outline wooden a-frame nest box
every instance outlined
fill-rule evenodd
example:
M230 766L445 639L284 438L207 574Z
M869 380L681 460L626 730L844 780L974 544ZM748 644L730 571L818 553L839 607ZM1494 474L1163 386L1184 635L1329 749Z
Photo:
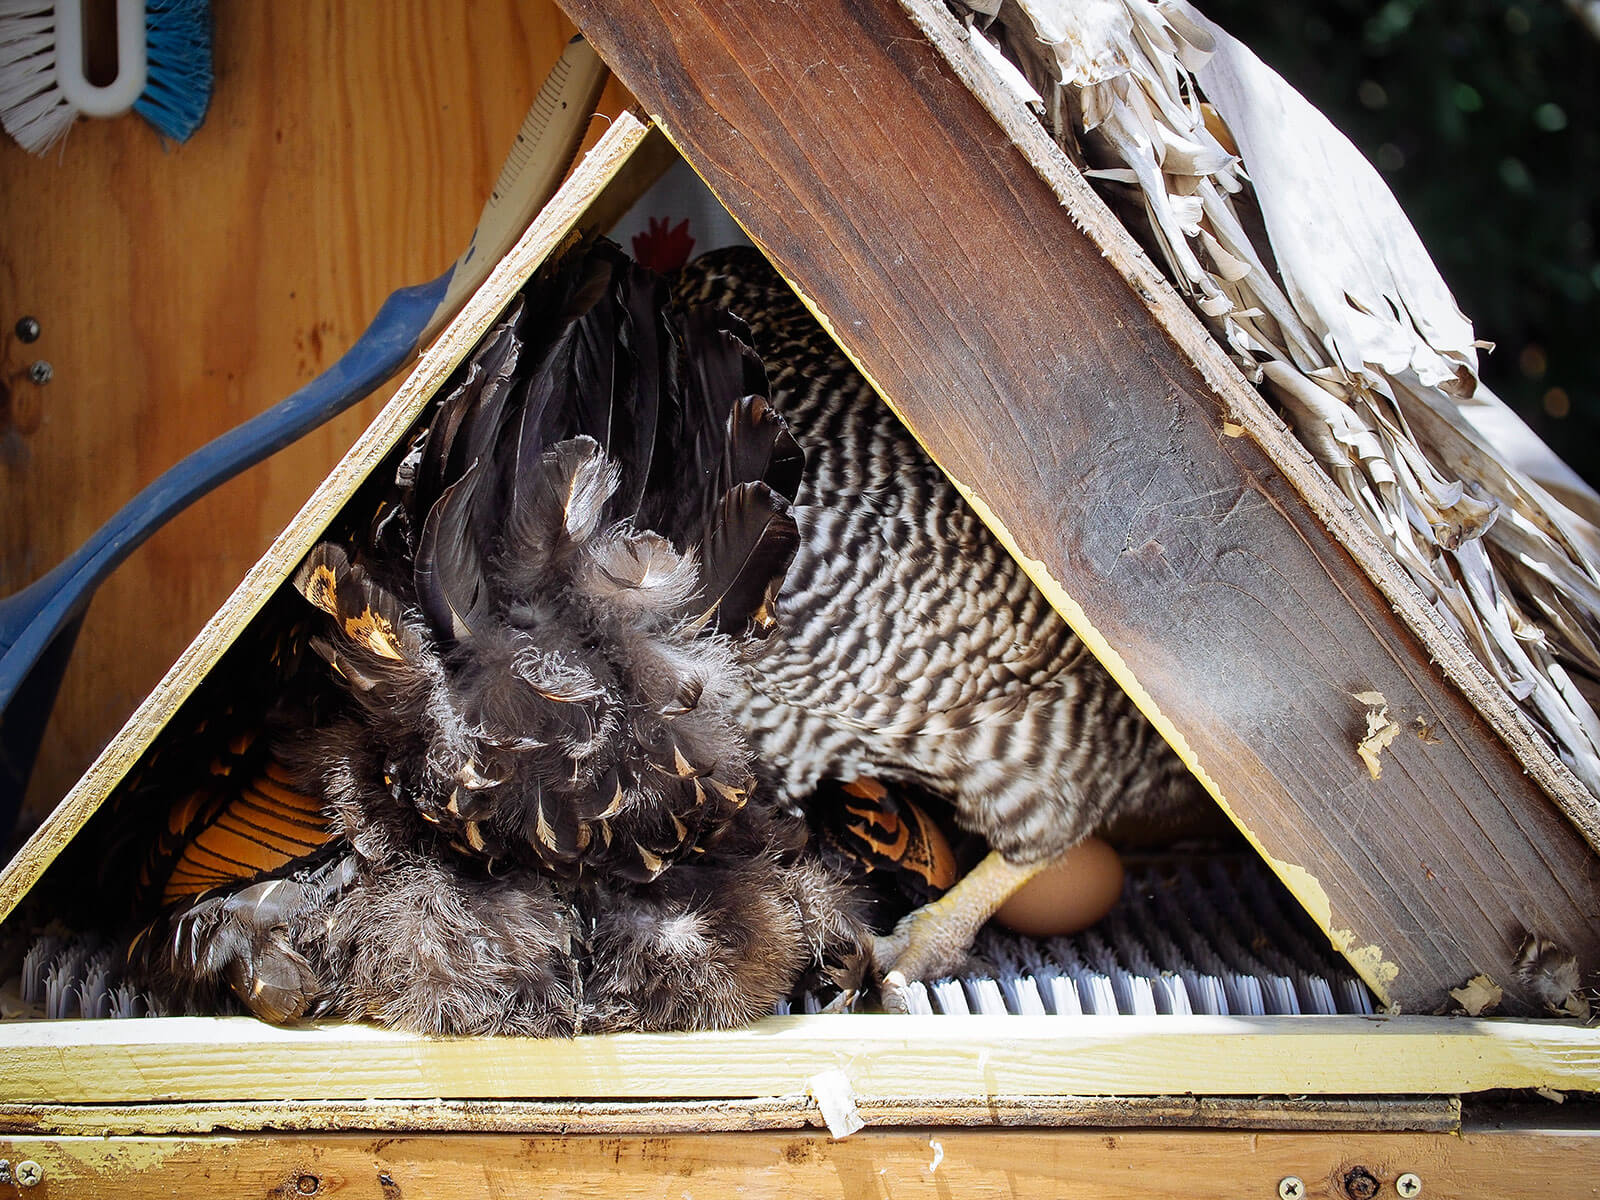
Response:
M769 1166L778 1191L857 1171L952 1183L998 1169L1055 1194L1069 1177L1084 1191L1156 1152L1195 1195L1269 1195L1285 1175L1347 1186L1352 1163L1385 1187L1426 1160L1435 1196L1505 1167L1506 1137L1527 1165L1497 1178L1499 1196L1539 1184L1555 1153L1596 1161L1595 1136L1514 1131L1442 1140L1408 1131L1458 1129L1461 1095L1495 1089L1600 1092L1600 1034L1570 1022L1432 1017L1453 989L1481 972L1505 985L1509 1011L1532 1013L1509 967L1525 930L1556 940L1590 972L1600 965L1600 860L1594 802L1457 642L1020 102L998 86L943 7L930 0L795 4L565 0L581 29L652 117L618 119L372 425L0 880L0 913L10 913L266 602L522 284L576 229L607 228L677 152L687 159L1179 752L1392 1015L1376 1018L780 1017L746 1032L525 1041L433 1040L357 1027L274 1029L242 1017L23 1023L0 1026L0 1157L37 1161L61 1195L115 1178L121 1195L157 1187L162 1166L229 1172L239 1188L319 1190L339 1179L407 1195L403 1167L438 1186L468 1160L475 1180L520 1165L571 1181L649 1171L649 1133L669 1161L731 1183ZM871 1124L1213 1126L1102 1138L1060 1129L1020 1150L1016 1133L945 1132L930 1169L928 1136L874 1132L834 1145L818 1135L766 1133L711 1149L709 1129L775 1130L813 1124L830 1077ZM1368 692L1381 692L1402 726L1375 780L1357 755ZM364 1142L329 1131L452 1131L457 1140ZM1243 1138L1225 1128L1343 1130L1338 1137ZM509 1131L622 1134L611 1140L463 1137ZM197 1137L218 1129L299 1131L276 1139Z

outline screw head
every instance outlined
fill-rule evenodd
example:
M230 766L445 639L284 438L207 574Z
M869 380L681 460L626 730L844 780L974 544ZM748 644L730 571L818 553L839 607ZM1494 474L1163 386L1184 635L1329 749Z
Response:
M1304 1200L1305 1194L1305 1187L1302 1180L1298 1177L1290 1175L1281 1179L1278 1184L1277 1193L1280 1200Z
M31 381L37 385L44 385L50 382L53 375L53 367L51 363L45 360L38 360L31 364L28 370L28 375Z
M24 343L31 343L37 340L41 332L41 326L37 319L31 316L25 316L18 320L14 328L17 338Z
M0 1185L10 1184L13 1180L10 1161L6 1159L0 1159Z
M32 1160L25 1160L17 1164L15 1171L17 1183L24 1188L31 1188L37 1186L43 1179L43 1168L36 1162Z
M1408 1200L1419 1195L1422 1190L1422 1181L1416 1173L1407 1172L1400 1175L1396 1180L1395 1186L1398 1195Z

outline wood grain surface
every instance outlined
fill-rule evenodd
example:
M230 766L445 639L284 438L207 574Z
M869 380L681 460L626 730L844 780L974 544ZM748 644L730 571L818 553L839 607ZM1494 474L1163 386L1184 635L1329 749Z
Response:
M254 1136L0 1139L0 1155L36 1164L43 1196L144 1198L188 1193L245 1198L335 1195L349 1200L544 1195L583 1197L845 1197L1005 1197L1050 1200L1143 1200L1155 1194L1209 1200L1277 1196L1280 1179L1297 1177L1308 1200L1396 1194L1394 1183L1406 1172L1419 1177L1422 1196L1523 1200L1600 1195L1600 1133L1517 1129L1444 1134L1194 1132L1190 1131L864 1131L841 1141L806 1133L535 1137L458 1134L376 1137L358 1134Z
M27 584L73 549L138 489L190 450L267 407L318 374L358 336L391 290L434 278L461 253L523 116L573 28L549 0L423 0L378 4L341 0L216 6L216 84L210 114L188 145L167 147L139 117L78 123L61 149L38 160L0 139L0 595ZM61 797L378 410L386 391L221 488L158 533L99 590L73 656L26 801L34 822ZM40 339L23 345L12 330L25 314L40 322ZM39 359L54 367L47 386L31 384L26 370ZM614 85L601 109L620 112L624 94Z
M819 311L845 347L1176 746L1369 983L1404 1010L1431 1010L1472 973L1488 972L1519 1005L1508 962L1526 927L1566 943L1590 970L1600 965L1600 860L1479 714L1430 661L1430 652L1303 496L1304 486L1253 437L1226 435L1243 380L1223 386L1176 343L1152 309L1172 303L1170 289L1129 282L1104 256L1104 237L1121 237L1125 258L1139 255L1082 184L1083 209L1069 211L896 0L564 0L565 8L740 221ZM1367 709L1352 693L1381 691L1404 732L1385 752L1382 779L1372 780L1356 753Z

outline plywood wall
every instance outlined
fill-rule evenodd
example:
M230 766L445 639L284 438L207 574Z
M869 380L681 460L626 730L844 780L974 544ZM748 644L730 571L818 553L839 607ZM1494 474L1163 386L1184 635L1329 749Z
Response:
M356 0L290 0L271 4L222 4L216 10L216 83L211 113L188 145L167 147L138 117L78 123L62 149L36 160L0 136L0 595L25 585L69 553L136 491L183 455L291 392L336 359L395 287L434 278L460 254L525 111L572 30L550 0L425 0L372 4ZM26 800L29 826L66 791L374 414L388 390L205 498L155 536L100 589L78 641ZM41 323L39 340L23 345L13 327L26 314ZM27 372L36 359L52 364L51 382L37 386ZM624 97L614 85L602 108L615 113Z

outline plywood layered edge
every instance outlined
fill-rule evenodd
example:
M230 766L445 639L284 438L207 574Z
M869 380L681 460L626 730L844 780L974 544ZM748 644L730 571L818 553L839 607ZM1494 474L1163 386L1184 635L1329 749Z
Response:
M108 796L190 694L313 545L335 515L406 430L519 289L576 228L595 200L625 168L650 131L631 113L619 116L461 311L420 358L399 390L309 499L87 771L0 873L0 920L4 920L48 866Z
M881 1101L916 1103L931 1097L983 1102L997 1096L1294 1096L1455 1095L1502 1088L1600 1092L1600 1033L1562 1023L1472 1019L1319 1017L987 1018L849 1015L770 1018L747 1028L703 1033L602 1035L571 1039L434 1039L360 1025L278 1029L244 1017L40 1022L0 1026L1 1102L9 1104L128 1104L146 1102L384 1100L497 1098L503 1100L728 1100L806 1095L822 1072L840 1071L850 1092Z
M630 1101L458 1099L309 1101L302 1100L139 1103L135 1104L0 1104L0 1135L198 1135L232 1132L403 1132L633 1135L822 1128L826 1123L814 1098L798 1094L744 1099ZM1011 1096L953 1097L926 1095L910 1100L857 1095L854 1107L866 1127L1217 1128L1268 1130L1451 1132L1461 1127L1462 1102L1456 1097Z
M1600 864L1584 808L1556 804L1565 770L1542 752L1308 460L1063 156L1037 138L1024 153L1021 117L1004 124L974 92L977 65L947 15L929 0L562 0L575 22L1065 616L1201 779L1340 950L1388 1005L1431 1012L1468 976L1486 972L1507 988L1507 1006L1535 1011L1511 977L1510 959L1526 929L1568 946L1588 971L1600 967ZM1406 732L1385 751L1382 778L1372 780L1357 755L1368 691L1381 691Z

